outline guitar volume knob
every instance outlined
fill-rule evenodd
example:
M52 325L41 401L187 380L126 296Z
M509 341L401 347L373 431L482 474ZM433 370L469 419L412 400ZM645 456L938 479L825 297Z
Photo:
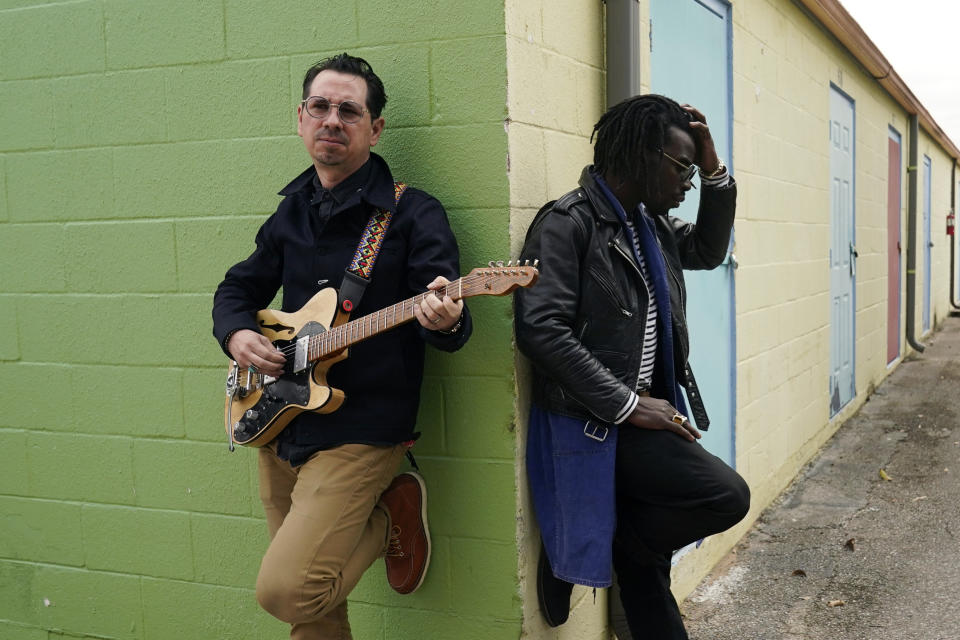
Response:
M258 419L259 415L259 414L256 410L252 409L248 409L245 413L245 418L252 420Z

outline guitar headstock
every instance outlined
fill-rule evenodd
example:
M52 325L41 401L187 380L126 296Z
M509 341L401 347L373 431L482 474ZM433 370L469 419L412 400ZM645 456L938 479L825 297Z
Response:
M468 275L463 277L464 289L463 297L470 295L504 295L511 292L519 287L528 287L534 284L540 275L537 266L540 260L527 260L522 263L518 260L505 263L501 261L490 261L487 267L474 268Z

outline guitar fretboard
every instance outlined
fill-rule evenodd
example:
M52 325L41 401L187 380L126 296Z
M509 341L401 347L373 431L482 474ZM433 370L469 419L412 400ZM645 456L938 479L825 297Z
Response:
M312 362L333 355L354 344L415 319L414 306L420 304L430 294L441 298L450 291L452 300L460 299L456 290L451 291L456 284L458 290L463 278L435 291L428 291L324 332L310 337L308 345L308 360Z
M311 363L338 353L354 344L415 319L414 309L428 296L449 297L455 301L478 295L504 295L518 286L527 286L536 280L538 274L535 260L533 265L492 264L489 268L472 270L470 274L464 276L437 289L424 292L395 304L310 337L307 344L307 360Z

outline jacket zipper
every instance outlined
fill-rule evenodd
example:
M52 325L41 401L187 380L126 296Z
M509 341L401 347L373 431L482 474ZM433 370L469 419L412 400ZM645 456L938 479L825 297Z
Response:
M681 285L679 279L674 272L669 266L665 264L666 269L671 275L677 287L677 289L680 295L681 305L681 313L685 315L685 296L684 289Z
M681 307L678 312L684 326L686 326L685 311L685 293L684 288L681 284L679 278L669 264L664 254L659 237L655 232L655 237L664 262L664 266L666 270L670 275L676 286L680 297ZM689 357L689 343L684 350L682 343L681 350L684 356ZM686 371L684 371L684 377L686 377Z
M583 342L583 338L586 332L587 328L589 324L589 321L584 321L584 323L579 333L579 335L578 339L581 343Z
M609 246L615 249L620 255L624 257L642 279L643 277L642 273L634 257L628 254L623 250L621 246L614 241L609 241Z
M609 246L613 248L634 270L643 282L644 277L634 257L626 252L616 241L609 241ZM625 309L621 309L625 315L632 317L633 314L629 311Z
M675 283L681 299L681 304L685 309L685 294L684 289L681 285L679 279L670 266L666 259L658 233L656 231L656 221L654 221L654 236L664 262L665 269L669 272Z
M640 270L640 265L638 265L636 260L634 260L632 256L626 254L620 246L615 241L611 240L609 244L616 252L620 254L640 277L643 281L643 274ZM619 308L625 316L632 318L633 314L629 310L622 306Z
M615 302L622 314L628 317L632 317L634 314L625 308L625 304L617 294L614 286L595 269L590 269L589 271L595 280L609 297Z

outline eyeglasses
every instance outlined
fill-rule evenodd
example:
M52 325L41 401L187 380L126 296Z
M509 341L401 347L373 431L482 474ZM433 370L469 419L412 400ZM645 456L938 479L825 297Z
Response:
M694 164L686 164L674 158L662 150L662 155L683 169L685 170L681 175L682 181L687 182L691 182L692 187L692 179L698 170L698 167Z
M329 116L332 108L336 107L339 119L344 123L353 124L359 122L367 110L361 105L354 101L346 100L339 104L330 102L328 99L318 96L311 96L301 102L309 116L319 119L324 119Z

